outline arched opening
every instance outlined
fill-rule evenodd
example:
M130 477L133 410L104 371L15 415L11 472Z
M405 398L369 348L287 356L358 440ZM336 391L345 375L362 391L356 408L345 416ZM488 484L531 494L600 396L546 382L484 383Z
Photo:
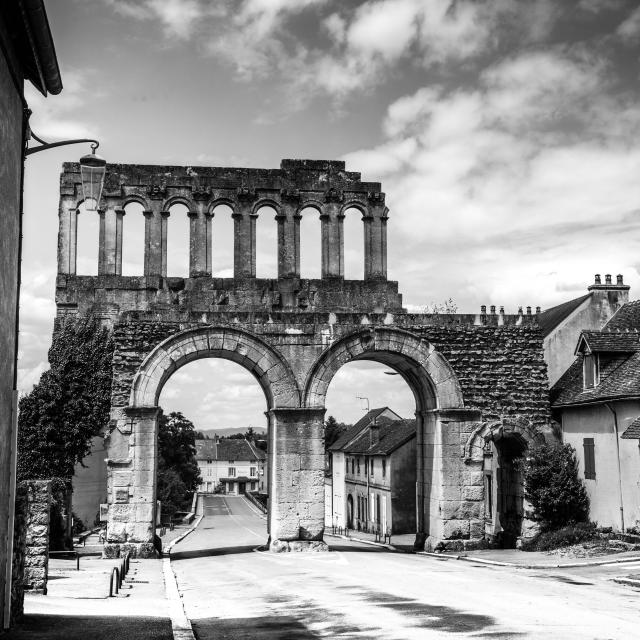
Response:
M218 512L219 501L211 496L241 496L251 494L253 498L266 504L267 491L268 465L266 461L267 445L266 399L264 393L250 372L234 362L218 358L205 358L185 365L174 373L164 385L159 400L164 416L175 416L179 413L193 423L196 437L196 460L201 479L197 487L205 517ZM158 479L159 493L163 490L161 462ZM247 506L238 508L245 511Z
M256 222L256 277L261 278L277 278L278 272L278 254L276 212L274 208L270 206L263 206L256 210L257 217Z
M306 207L301 211L300 230L300 274L302 278L315 279L321 279L321 255L322 247L320 213L313 207Z
M345 212L345 216L343 224L344 250L344 278L348 280L362 280L364 277L364 232L361 211L353 207L349 207Z
M219 204L213 208L214 217L212 221L212 276L218 278L232 278L234 265L234 222L232 216L233 212L230 206L223 204Z
M122 276L141 276L144 272L144 257L145 225L144 208L139 202L131 202L124 207L125 215L123 219L122 258Z
M350 528L374 537L393 536L406 536L413 542L417 529L416 509L417 445L416 397L410 386L387 356L372 354L367 358L350 362L342 366L333 376L326 395L327 419L327 455L330 461L327 467L331 472L326 479L329 489L325 491L325 526Z
M87 211L84 202L77 208L77 234L76 241L77 271L78 275L98 275L99 248L99 238L100 216L97 211Z
M188 210L187 206L181 203L176 203L171 206L169 210L169 216L167 220L167 276L172 277L189 277L189 271L190 221L188 215Z
M517 540L521 535L524 515L524 491L521 465L519 464L527 449L527 442L519 435L498 430L491 432L485 443L483 454L483 470L485 501L485 525L490 540L494 545L504 548L515 548Z

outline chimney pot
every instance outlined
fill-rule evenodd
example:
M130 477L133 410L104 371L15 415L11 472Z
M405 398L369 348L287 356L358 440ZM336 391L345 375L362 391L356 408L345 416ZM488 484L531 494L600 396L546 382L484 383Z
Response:
M495 315L496 311L496 307L495 305L491 305L490 308L490 313L493 315Z
M536 306L536 314L540 314L541 312L541 308L540 306Z
M606 274L605 277L605 284L611 284L612 282L611 278L611 274Z
M500 310L499 313L503 315L505 313L504 308L504 306L500 306Z
M595 282L593 282L597 285L601 284L601 278L600 274L595 274Z
M523 314L523 307L521 306L519 306L518 310L518 314L521 315Z
M528 306L527 305L526 310L527 315L531 315L531 306Z
M617 285L623 285L623 276L622 274L618 274L617 277Z
M487 306L485 305L481 305L481 313L482 315L486 315L487 310Z

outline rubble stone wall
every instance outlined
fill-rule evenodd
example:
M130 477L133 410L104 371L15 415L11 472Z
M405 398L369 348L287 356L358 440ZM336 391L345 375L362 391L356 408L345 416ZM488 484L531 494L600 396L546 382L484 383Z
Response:
M25 488L27 504L24 564L23 584L25 590L46 594L47 590L49 551L49 531L51 499L51 481L39 480L37 481L25 481L23 484Z

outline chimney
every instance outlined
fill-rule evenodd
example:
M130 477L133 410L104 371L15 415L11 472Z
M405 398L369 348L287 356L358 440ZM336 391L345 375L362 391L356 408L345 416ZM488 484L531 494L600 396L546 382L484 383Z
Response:
M523 315L523 307L521 306L519 306L518 311L518 315Z
M601 278L600 274L595 274L594 284L596 285L600 285L601 283Z
M536 306L536 314L540 314L541 312L541 308L540 306Z
M531 315L531 306L528 306L527 305L526 310L527 315Z
M379 431L379 426L375 420L369 425L370 448L379 443L380 436Z
M495 305L491 305L490 307L490 311L491 315L495 315L496 313L496 307Z
M611 274L606 274L605 277L605 284L612 284Z
M486 315L487 311L487 306L485 305L481 305L481 315Z
M500 306L499 314L504 315L505 312L504 307L505 306Z
M617 282L616 284L620 286L620 285L624 285L623 279L623 275L621 274L619 274L615 277L617 277Z

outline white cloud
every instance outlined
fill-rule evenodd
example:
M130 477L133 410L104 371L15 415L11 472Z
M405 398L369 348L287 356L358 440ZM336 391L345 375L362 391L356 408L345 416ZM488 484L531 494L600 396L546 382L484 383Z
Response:
M640 33L640 7L637 7L617 29L617 34L626 42L630 44L637 44Z

